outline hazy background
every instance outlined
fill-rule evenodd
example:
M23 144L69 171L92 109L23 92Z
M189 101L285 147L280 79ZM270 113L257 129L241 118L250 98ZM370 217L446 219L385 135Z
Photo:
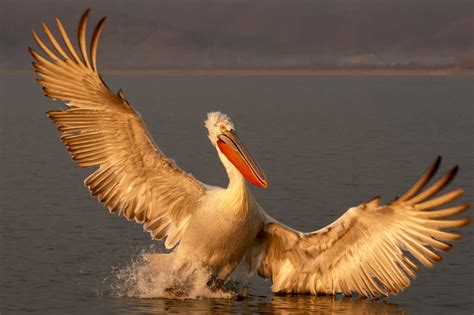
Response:
M232 68L374 68L441 68L474 69L474 0L401 0L387 1L364 0L348 1L343 0L305 1L279 0L200 0L145 0L135 1L113 0L91 1L63 0L1 0L0 5L0 69L29 69L31 58L27 53L26 46L34 45L31 33L32 28L40 31L40 26L43 21L53 26L55 17L60 17L74 39L78 20L85 8L92 7L93 24L104 15L108 17L99 52L99 59L102 69L149 69Z

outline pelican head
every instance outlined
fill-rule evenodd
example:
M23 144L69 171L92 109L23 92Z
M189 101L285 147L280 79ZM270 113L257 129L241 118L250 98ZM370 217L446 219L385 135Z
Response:
M248 181L257 186L268 188L268 182L266 177L261 169L251 156L236 134L234 125L231 120L227 115L220 112L212 112L207 114L207 119L205 122L205 126L208 130L208 136L211 142L216 148L222 157L222 154Z

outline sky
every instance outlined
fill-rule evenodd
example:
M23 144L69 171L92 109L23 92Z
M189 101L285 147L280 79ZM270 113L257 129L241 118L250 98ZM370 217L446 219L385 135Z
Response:
M101 66L107 69L123 69L258 68L346 68L369 67L443 67L474 68L474 0L317 0L313 1L295 0L131 0L0 0L0 10L2 17L0 24L0 69L25 69L30 67L31 58L26 51L27 46L35 46L31 33L32 28L41 33L41 21L54 27L54 18L59 17L65 25L71 37L75 40L78 21L83 11L88 7L92 8L91 22L96 23L103 15L108 17L99 48L98 59Z

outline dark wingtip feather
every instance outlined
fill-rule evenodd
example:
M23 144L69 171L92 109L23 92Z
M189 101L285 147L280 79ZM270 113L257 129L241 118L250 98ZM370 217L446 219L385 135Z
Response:
M446 186L454 179L457 174L459 170L459 167L460 166L456 165L449 171L447 180L444 186Z
M462 219L462 222L460 223L461 224L455 227L458 228L468 225L472 220L472 218L470 217L469 217Z
M434 162L427 168L412 187L400 197L391 202L391 204L408 200L417 194L432 178L439 168L442 159L441 155L438 155Z
M442 156L440 155L439 154L433 164L433 170L432 172L433 174L436 173L439 168L440 165L442 161Z
M85 23L87 20L89 16L91 9L89 8L85 10L80 19L79 26L79 31ZM78 32L80 35L80 31Z
M450 251L453 247L454 246L448 243L443 242L441 243L445 244L446 247L443 249L437 249L440 251L444 253L446 253Z
M90 63L89 58L87 53L86 32L87 25L90 12L90 8L87 8L81 17L78 28L78 42L81 55L86 67L90 67Z
M83 26L85 25L90 13L91 9L89 8L85 10L81 17L79 24L79 30L78 34L80 35L81 31L80 31Z
M458 172L459 170L459 165L455 165L452 170L453 174L454 177Z
M96 63L97 53L98 42L100 37L100 35L104 26L105 20L106 22L106 17L103 17L98 23L95 28L92 35L91 40L90 48L91 64L92 68L96 73L97 71L97 67Z
M438 170L441 164L442 160L442 156L440 155L438 155L434 162L433 162L431 167L428 168L428 170L431 169L431 175L428 180L432 178L432 177Z

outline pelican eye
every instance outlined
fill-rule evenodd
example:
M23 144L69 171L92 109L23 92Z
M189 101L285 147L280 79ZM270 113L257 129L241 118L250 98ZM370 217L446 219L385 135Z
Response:
M225 125L220 125L220 127L219 127L221 132L223 133L227 131L227 129Z

